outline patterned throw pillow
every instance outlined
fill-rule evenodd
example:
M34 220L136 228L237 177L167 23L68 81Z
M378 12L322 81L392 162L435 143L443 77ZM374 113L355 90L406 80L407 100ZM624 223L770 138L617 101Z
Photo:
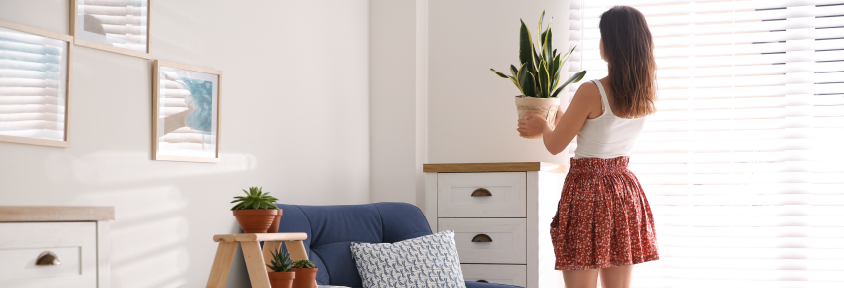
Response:
M449 288L465 288L465 284L460 266L452 229L429 235L394 243L351 243L351 251L363 283L363 288L388 287L426 287Z

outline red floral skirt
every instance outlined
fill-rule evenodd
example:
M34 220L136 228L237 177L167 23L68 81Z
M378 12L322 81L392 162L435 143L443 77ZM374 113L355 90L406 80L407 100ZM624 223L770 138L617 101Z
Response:
M571 167L566 179L556 215L551 223L551 235L556 257L555 270L582 270L631 265L659 259L653 217L647 199L636 177L627 167L629 157L624 156L610 159L591 158L571 159Z

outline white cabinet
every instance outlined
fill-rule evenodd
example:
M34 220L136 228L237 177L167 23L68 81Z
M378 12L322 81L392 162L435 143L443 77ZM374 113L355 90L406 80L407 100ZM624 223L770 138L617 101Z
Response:
M425 214L433 231L454 230L456 244L464 276L467 281L476 281L524 286L531 288L548 287L563 287L561 271L554 270L555 257L550 237L550 224L556 210L568 166L538 162L520 162L516 163L471 163L449 164L425 164L423 170L426 174Z
M108 220L113 219L113 207L26 207L0 206L0 287L34 288L39 287L102 288L110 287L108 260Z

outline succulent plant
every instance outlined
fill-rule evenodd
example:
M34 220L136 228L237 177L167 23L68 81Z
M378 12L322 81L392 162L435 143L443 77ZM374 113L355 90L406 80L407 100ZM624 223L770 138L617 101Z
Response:
M271 260L271 264L267 264L268 267L275 272L290 272L293 268L293 263L290 258L287 252L281 250L280 244L276 251L270 251L272 256Z
M552 48L552 32L549 21L548 26L540 35L537 40L541 45L540 53L536 52L531 34L524 21L521 21L519 51L520 64L518 68L514 64L510 66L511 76L491 69L490 70L500 77L510 79L526 97L546 98L555 97L570 83L579 82L587 73L583 71L574 73L568 80L561 84L560 80L563 65L569 60L574 48L562 55L558 54L556 49ZM545 11L543 11L540 18L537 32L542 31L542 27Z
M316 268L315 264L311 261L306 259L301 259L293 262L293 267L298 269L299 268Z
M262 188L256 187L250 187L248 191L243 188L243 192L248 196L238 196L234 197L235 199L230 203L238 203L230 210L261 209L278 209L278 207L273 203L279 200L274 197L268 195L270 192L262 192Z

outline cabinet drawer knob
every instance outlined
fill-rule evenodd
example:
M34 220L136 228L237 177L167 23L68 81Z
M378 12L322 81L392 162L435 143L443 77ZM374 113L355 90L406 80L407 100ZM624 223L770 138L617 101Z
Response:
M484 280L478 280L475 282L488 283L490 283L488 281Z
M487 189L483 188L477 188L472 192L471 197L485 197L492 196L491 192Z
M477 234L472 238L471 242L493 242L491 238L491 237L486 234Z
M36 265L41 266L46 266L59 265L61 264L56 254L50 251L45 251L39 255L37 260L36 261Z

